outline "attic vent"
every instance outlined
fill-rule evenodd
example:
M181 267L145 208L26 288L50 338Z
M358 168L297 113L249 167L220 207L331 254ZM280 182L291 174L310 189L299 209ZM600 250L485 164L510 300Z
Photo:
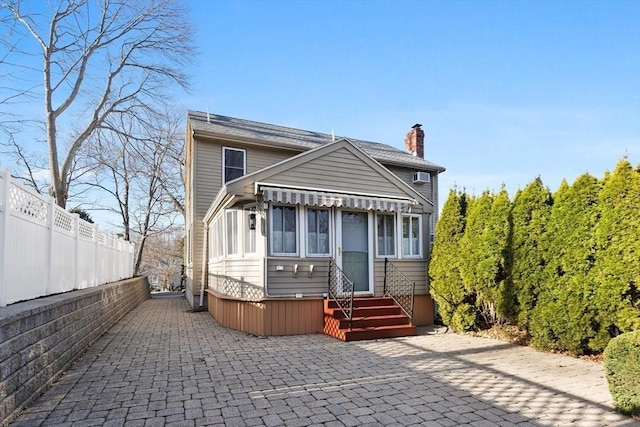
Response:
M421 172L419 171L414 173L413 178L413 183L416 184L420 184L429 183L430 181L430 174L427 172Z

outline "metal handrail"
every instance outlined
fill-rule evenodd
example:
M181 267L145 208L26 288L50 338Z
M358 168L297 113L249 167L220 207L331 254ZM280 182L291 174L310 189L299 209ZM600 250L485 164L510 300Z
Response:
M342 271L337 265L334 259L330 257L329 262L328 289L328 296L336 302L345 316L349 321L349 330L352 326L353 312L353 303L355 287L353 283Z
M383 292L384 296L391 297L394 301L409 318L411 324L413 324L414 301L415 289L415 283L406 277L394 264L390 262L388 258L385 258L384 271L384 281Z

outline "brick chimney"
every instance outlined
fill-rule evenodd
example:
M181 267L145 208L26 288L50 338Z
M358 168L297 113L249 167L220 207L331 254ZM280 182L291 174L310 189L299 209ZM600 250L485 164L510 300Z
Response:
M424 158L424 132L421 128L422 124L415 124L405 137L405 150L414 156Z

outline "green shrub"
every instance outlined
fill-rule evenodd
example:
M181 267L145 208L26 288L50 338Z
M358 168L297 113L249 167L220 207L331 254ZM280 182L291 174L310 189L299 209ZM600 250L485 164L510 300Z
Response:
M604 352L604 367L609 386L616 408L622 412L631 415L640 415L640 330L627 333L618 336L610 340Z
M601 351L611 337L624 333L640 329L640 255L640 215L640 173L626 160L621 160L613 172L605 177L603 187L599 195L599 204L601 208L601 217L596 228L596 237L597 249L594 269L595 291L590 301L595 310L596 335L588 345L595 351Z
M466 296L460 272L459 265L460 240L463 236L466 218L467 200L466 194L451 189L436 227L436 236L429 265L430 292L438 306L438 312L444 324L458 331L467 330L474 325L475 315L464 302Z

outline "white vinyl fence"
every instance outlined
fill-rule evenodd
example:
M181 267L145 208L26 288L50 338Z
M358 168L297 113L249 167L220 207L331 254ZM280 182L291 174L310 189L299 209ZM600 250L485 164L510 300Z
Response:
M97 226L80 219L77 214L72 214L57 206L53 198L41 195L18 184L11 176L9 170L2 170L0 174L0 308L15 302L52 294L91 287L131 277L133 272L134 245L112 234L99 231Z

